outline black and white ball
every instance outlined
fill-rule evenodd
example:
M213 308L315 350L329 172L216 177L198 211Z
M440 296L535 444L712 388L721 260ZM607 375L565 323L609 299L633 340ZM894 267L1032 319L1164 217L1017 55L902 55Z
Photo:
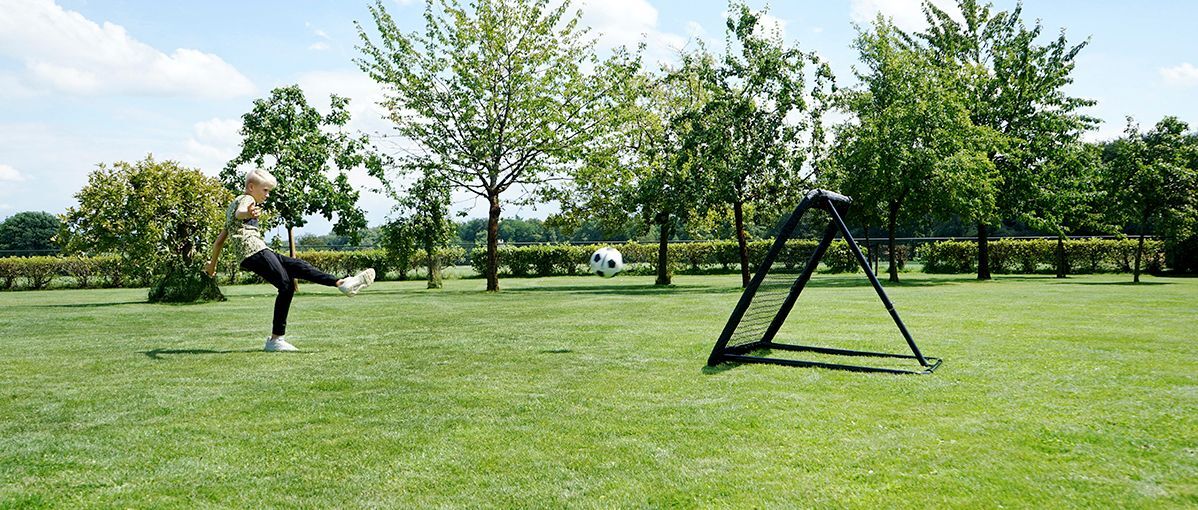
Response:
M592 255L589 260L590 267L593 273L601 277L608 278L612 277L622 271L624 264L620 252L614 248L610 247L604 247L595 251Z

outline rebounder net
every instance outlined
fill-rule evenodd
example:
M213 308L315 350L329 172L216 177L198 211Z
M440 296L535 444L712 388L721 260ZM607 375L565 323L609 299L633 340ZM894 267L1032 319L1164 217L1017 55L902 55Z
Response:
M769 267L762 266L762 261L756 261L756 270L765 272L739 322L731 333L726 348L737 348L763 341L766 333L774 322L802 274L804 267L816 253L823 229L811 229L811 225L826 226L831 219L827 212L816 209L808 209L802 222L778 234L786 237L776 258Z
M905 373L927 373L939 366L939 358L924 358L853 240L843 220L852 199L826 190L812 190L802 201L783 225L769 251L756 263L755 274L743 293L711 353L707 364L715 365L723 361L779 363L795 366L816 366L854 370ZM812 276L821 267L840 271L862 269L878 296L912 351L911 355L838 348L785 344L775 340ZM924 370L917 372L894 368L870 367L844 364L751 356L746 353L760 349L778 349L790 351L804 351L822 356L865 356L918 361ZM833 243L838 234L845 240Z

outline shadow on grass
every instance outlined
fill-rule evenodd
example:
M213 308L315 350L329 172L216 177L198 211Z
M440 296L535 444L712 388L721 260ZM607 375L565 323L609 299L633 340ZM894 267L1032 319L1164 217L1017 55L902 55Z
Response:
M706 375L714 375L728 371L743 365L743 363L724 362L714 366L706 365L702 367L701 372Z
M676 285L660 286L651 284L631 285L604 285L596 283L595 285L552 285L537 287L506 288L500 292L523 293L558 292L563 293L660 295L697 293L710 294L729 293L740 294L744 289L735 285L725 286L703 285ZM856 277L844 276L815 278L809 281L805 288L840 288L871 287L870 282L863 274ZM898 283L882 282L883 287L931 287L958 284L977 281L971 278L928 279L905 280Z
M76 303L54 304L33 305L34 307L43 308L94 308L118 306L131 305L151 305L162 306L185 307L215 303L219 301L172 302L165 302L153 303L145 300L139 301L125 301L111 302L89 303Z
M93 308L139 304L150 304L146 301L142 300L143 301L128 301L112 302L90 303L78 303L52 304L34 305L34 307L43 308Z
M598 283L594 285L554 285L539 287L523 287L502 289L500 293L512 293L516 294L525 293L557 292L564 293L611 294L664 295L670 294L693 293L740 293L740 288L701 285L693 286L677 286L673 285L661 286L651 284L635 285L602 285Z
M1061 284L1083 285L1092 286L1148 286L1171 285L1175 282L1146 281L1142 281L1138 283L1131 281L1111 281L1105 282L1083 281L1071 281L1068 279L1054 279L1054 282Z
M139 351L143 354L152 359L163 359L162 355L172 355L187 354L191 355L200 354L229 354L252 353L258 353L263 352L262 349L226 350L198 349L154 349L147 351Z
M551 349L547 350L542 350L538 352L541 354L562 354L573 353L574 351L570 349Z

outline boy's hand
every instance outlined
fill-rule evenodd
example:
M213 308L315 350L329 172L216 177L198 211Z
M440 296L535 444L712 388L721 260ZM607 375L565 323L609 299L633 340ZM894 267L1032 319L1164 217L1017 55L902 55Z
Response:
M258 208L256 203L252 203L248 205L247 211L251 217L257 219L260 215L260 211Z
M215 277L216 269L215 264L211 261L206 264L204 269L205 273L211 277Z

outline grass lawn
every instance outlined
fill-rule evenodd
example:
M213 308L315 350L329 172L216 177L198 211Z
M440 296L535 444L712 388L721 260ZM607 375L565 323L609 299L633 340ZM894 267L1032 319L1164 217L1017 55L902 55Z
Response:
M380 283L352 300L313 284L303 286L292 311L289 337L302 354L259 353L269 325L274 289L263 286L226 287L229 302L186 306L144 305L145 290L70 290L0 293L0 507L239 507L410 508L425 507L1052 507L1169 508L1198 506L1198 279L1146 277L1145 284L1131 286L1129 274L1075 277L1011 276L980 284L967 276L904 275L907 283L886 288L924 353L946 359L932 376L902 376L758 365L704 369L705 358L739 295L738 276L680 276L672 288L654 288L651 277L506 279L500 294L484 294L482 280L450 280L443 291L426 291L422 282ZM817 275L779 340L904 351L905 345L863 277Z

